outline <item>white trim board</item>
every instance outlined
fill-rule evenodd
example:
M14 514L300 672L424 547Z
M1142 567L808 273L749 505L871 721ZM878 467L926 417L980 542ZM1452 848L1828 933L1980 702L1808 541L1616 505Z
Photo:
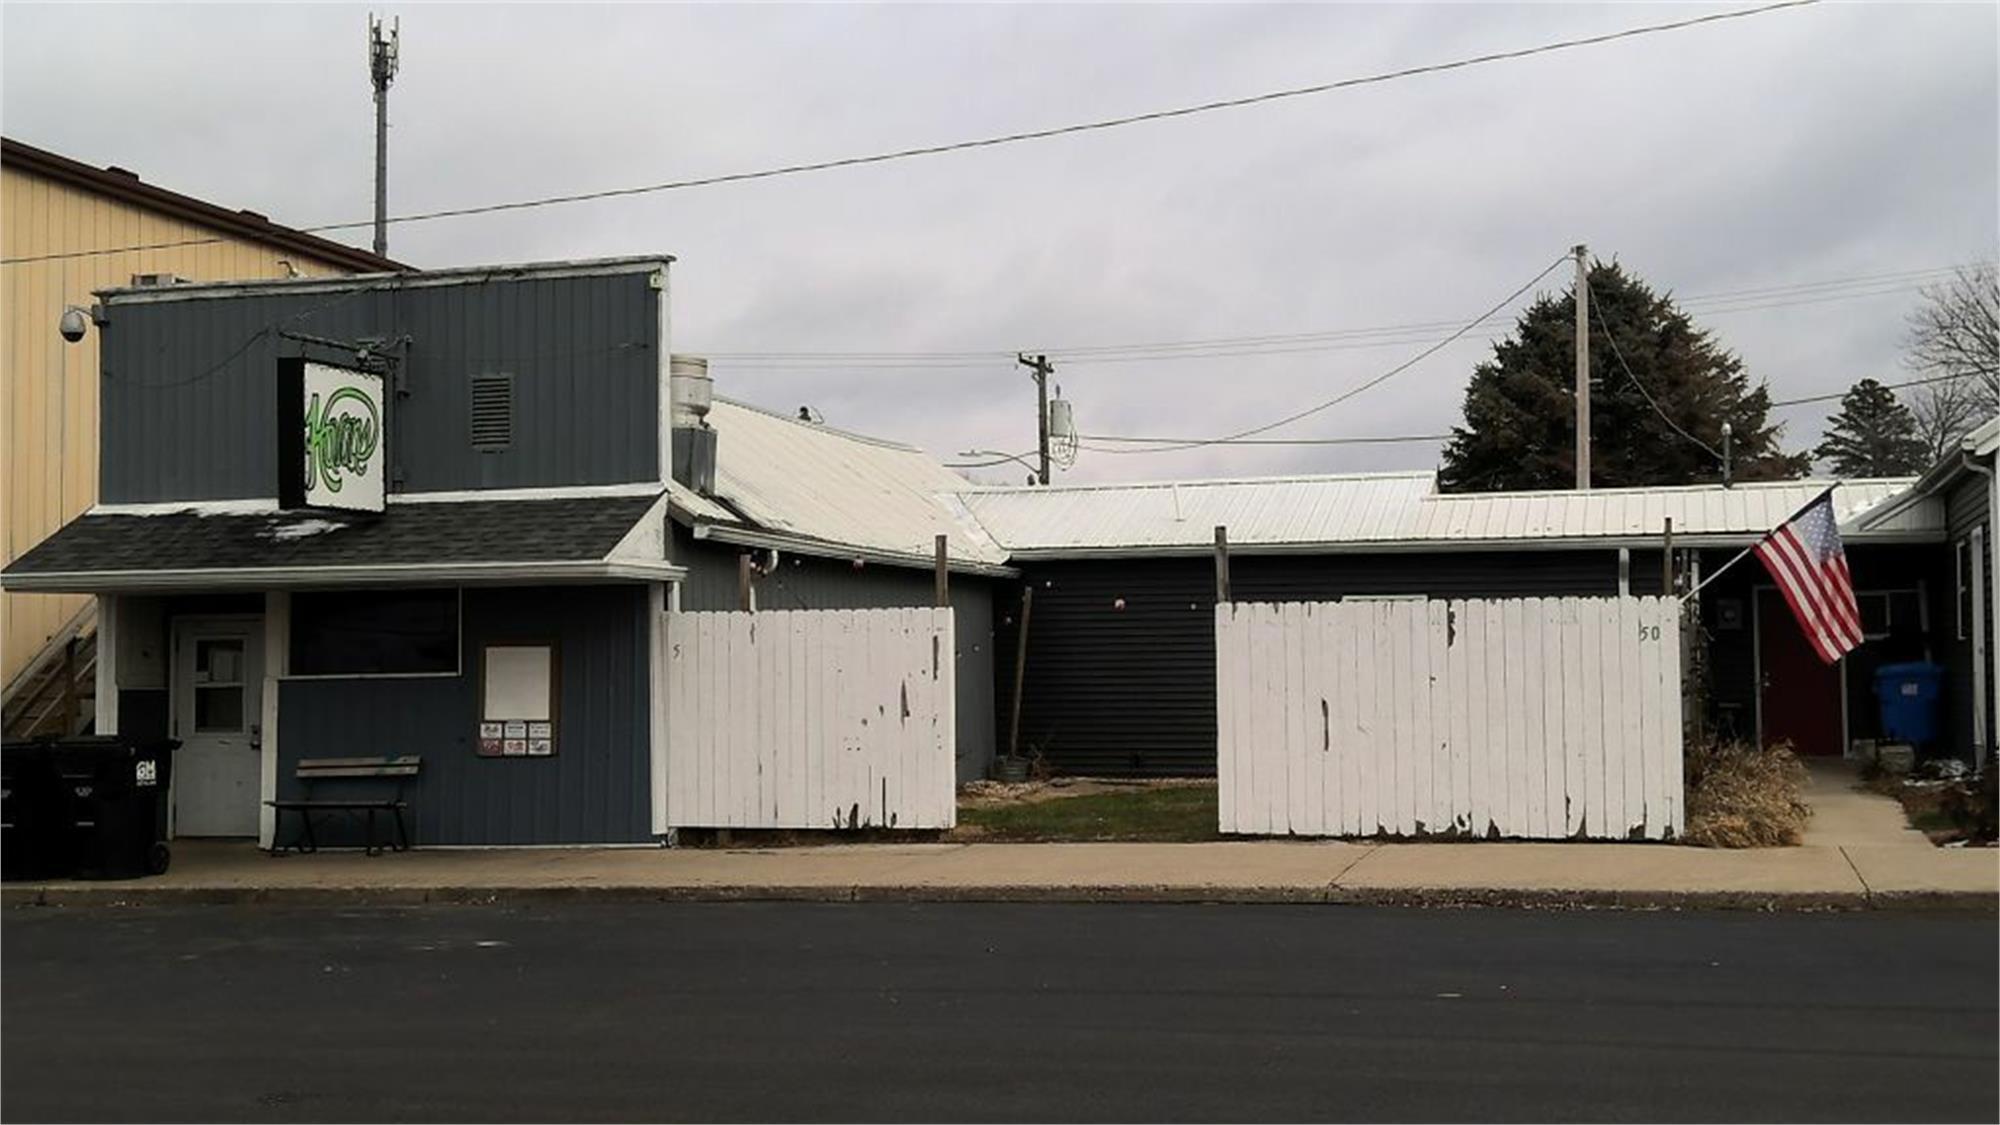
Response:
M691 537L697 541L720 543L784 551L807 556L839 560L854 560L924 570L935 569L935 557L931 554L906 553L848 546L782 534L694 521L690 526ZM948 558L948 570L955 573L992 577L1018 577L1019 571L1014 567L957 557Z
M424 563L218 569L87 571L0 575L0 589L25 592L91 593L203 591L421 584L531 584L606 581L681 581L686 569L664 562L598 559L525 562Z
M197 283L155 287L113 287L93 291L110 309L120 305L228 297L254 293L281 293L287 295L424 288L474 284L487 280L549 279L646 273L668 268L675 260L672 255L660 254L592 259L454 267L446 269L359 274L328 277L266 279Z
M389 493L384 500L390 505L441 503L612 498L659 495L666 490L656 480L613 484ZM206 516L245 515L294 515L306 519L320 513L319 509L282 509L275 497L214 500L181 500L96 504L86 511L85 515L144 516L187 514Z

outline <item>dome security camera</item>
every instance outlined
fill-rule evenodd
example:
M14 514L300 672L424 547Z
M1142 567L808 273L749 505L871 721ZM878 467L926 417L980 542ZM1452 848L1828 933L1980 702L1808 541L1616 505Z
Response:
M90 317L82 309L72 306L65 309L59 321L59 331L65 342L74 343L81 341L87 332Z

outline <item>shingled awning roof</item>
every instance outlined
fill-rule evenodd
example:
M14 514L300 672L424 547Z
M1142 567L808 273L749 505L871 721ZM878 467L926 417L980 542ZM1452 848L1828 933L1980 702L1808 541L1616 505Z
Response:
M665 519L664 493L605 496L391 503L384 513L233 511L226 505L142 513L112 509L86 512L0 572L0 587L18 591L91 593L160 590L210 590L403 584L425 582L534 582L596 580L664 580L681 575L656 549L633 549L628 541L659 542L642 524Z

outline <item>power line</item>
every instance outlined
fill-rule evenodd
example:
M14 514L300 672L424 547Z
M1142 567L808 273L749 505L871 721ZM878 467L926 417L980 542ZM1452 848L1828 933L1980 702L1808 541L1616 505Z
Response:
M759 180L1027 142L1232 109L1528 57L1748 17L1814 4L1819 0L1782 0L1776 3L1660 23L1356 77L1173 108L975 139L821 161L794 163L766 169L484 205L450 208L391 217L385 222L395 224L489 214ZM2 265L197 244L192 240L2 259ZM306 233L322 233L372 227L374 219L299 228Z
M1974 377L1966 374L1956 374L1927 377L1897 382L1881 384L1885 389L1899 389L1953 381ZM1841 391L1784 400L1772 401L1768 406L1775 408L1787 407L1839 400L1849 392Z
M1125 454L1173 452L1233 442L1243 438L1256 436L1306 418L1346 401L1402 373L1475 328L1479 324L1508 306L1557 268L1571 261L1568 254L1559 257L1490 309L1476 317L1450 336L1431 345L1402 363L1327 400L1269 423L1216 438L1204 439L1173 445L1162 445L1139 449L1114 450L1104 449L1098 451Z
M1033 348L1065 360L1068 365L1305 353L1317 351L1358 350L1430 342L1457 322L1437 321L1253 336L1221 337L1197 340ZM1893 294L1922 288L1930 278L1946 275L1962 267L1946 266L1861 277L1807 282L1742 291L1671 298L1682 311L1703 317ZM1011 362L1017 350L995 349L979 350L893 351L700 351L711 359L729 361L732 367L749 370L915 369L920 370L986 368L997 362ZM1477 327L1498 328L1510 324L1510 316L1490 318Z
M1328 446L1434 442L1450 440L1451 434L1425 434L1421 435L1357 436L1318 438L1248 438L1225 441L1207 441L1202 444L1215 445L1264 446ZM1082 440L1089 442L1113 442L1133 444L1188 444L1202 439L1115 435L1081 435ZM1083 448L1106 452L1127 452L1086 444Z
M1588 295L1591 308L1596 314L1594 319L1611 347L1614 356L1627 378L1659 418L1678 435L1702 449L1719 462L1723 459L1720 453L1682 427L1668 415L1642 381L1638 378L1624 358L1605 315L1603 303L1598 300L1593 288L1585 275L1581 280ZM1587 387L1582 390L1587 394Z
M979 456L991 454L995 459L975 462L944 462L945 467L956 469L986 468L1009 463L1016 463L1026 468L1032 473L1036 472L1036 466L1026 459L1039 451L1032 450L1016 455L987 450L969 450L960 456Z

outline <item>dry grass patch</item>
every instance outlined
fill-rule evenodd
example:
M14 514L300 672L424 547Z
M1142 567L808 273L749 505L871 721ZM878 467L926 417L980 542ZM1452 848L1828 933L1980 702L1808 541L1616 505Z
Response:
M1187 842L1219 839L1216 785L1213 780L1160 780L1145 782L1105 782L1063 779L1064 783L993 788L989 785L968 786L962 793L958 827L949 836L950 840L995 842L1112 841Z
M1686 840L1695 845L1725 848L1788 846L1799 844L1810 809L1801 797L1808 778L1804 767L1786 742L1763 748L1740 742L1720 742L1690 747L1686 760L1687 792Z

